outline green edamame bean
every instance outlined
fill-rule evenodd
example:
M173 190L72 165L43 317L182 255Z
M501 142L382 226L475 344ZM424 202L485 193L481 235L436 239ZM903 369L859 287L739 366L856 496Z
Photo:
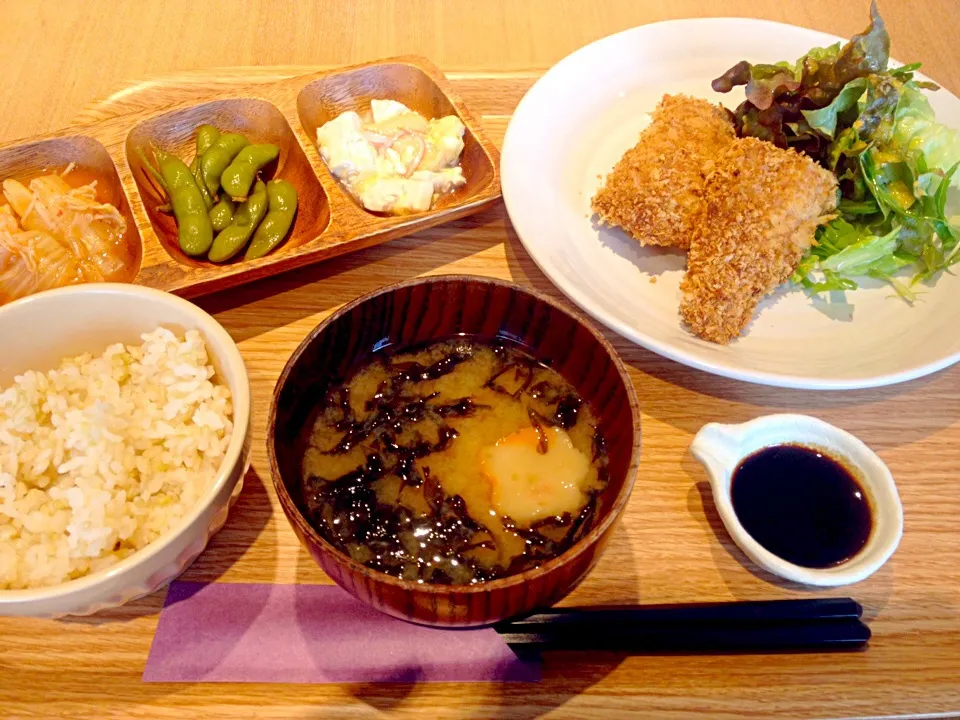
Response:
M292 184L284 180L271 180L267 185L267 193L269 201L269 210L255 232L252 240L245 254L245 259L250 260L262 257L275 248L287 235L293 223L296 213L298 200L297 191Z
M242 199L247 196L258 172L265 166L277 158L279 154L279 149L276 145L268 144L255 144L243 148L223 172L220 178L220 185L226 193L235 199Z
M203 181L203 179L198 166L192 173L192 175L201 193L204 203L204 204L208 211L212 209L214 205L214 200Z
M208 124L204 124L197 127L195 156L189 167L196 177L199 169L199 164L201 156L219 139L221 132L215 127Z
M224 230L231 222L236 208L235 203L228 196L223 196L213 207L209 212L210 219L214 230L218 232Z
M138 147L136 151L142 162L143 168L157 183L164 192L169 195L168 189L165 181L163 177L155 167L150 162L147 158L142 148Z
M204 124L197 127L196 144L196 153L194 159L189 167L194 176L203 195L205 203L209 211L214 204L214 199L202 178L200 170L200 158L219 138L221 134L217 128L209 124Z
M241 150L250 144L245 137L236 133L223 133L202 155L200 161L200 170L205 184L212 197L219 193L221 175Z
M196 157L199 159L205 152L211 148L216 141L220 138L221 134L219 130L214 126L209 124L203 124L197 127L196 144Z
M187 165L177 157L162 150L155 148L154 153L159 167L159 171L164 180L178 226L178 240L181 250L191 256L201 255L209 251L213 238L213 230L202 195L196 182Z
M217 235L207 257L214 262L222 262L228 260L242 250L267 212L268 200L266 185L259 179L248 199L238 206L230 225Z

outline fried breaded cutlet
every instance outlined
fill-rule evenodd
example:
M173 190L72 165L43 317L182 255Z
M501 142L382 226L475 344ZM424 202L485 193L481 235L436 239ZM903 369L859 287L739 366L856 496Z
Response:
M689 247L693 227L691 223L699 210L702 197L703 175L716 155L736 138L735 130L725 111L707 101L683 95L664 95L652 116L651 124L641 133L638 143L624 154L593 199L592 208L603 224L620 227L643 245L673 246L685 249Z
M702 213L687 256L687 273L681 284L683 295L679 312L695 334L709 341L724 344L737 337L749 323L760 300L788 279L809 247L813 244L816 226L827 220L837 205L837 182L833 174L803 155L754 138L744 138L732 143L720 153L704 184Z

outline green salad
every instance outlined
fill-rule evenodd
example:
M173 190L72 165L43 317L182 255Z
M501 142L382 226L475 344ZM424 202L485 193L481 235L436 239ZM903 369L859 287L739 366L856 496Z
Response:
M890 38L874 1L868 28L845 44L813 49L794 63L754 64L742 61L712 82L715 91L728 92L735 86L746 85L746 100L731 114L740 136L751 136L807 154L837 175L841 195L837 216L817 229L816 243L801 262L791 279L814 293L858 288L857 279L866 276L889 282L903 299L913 302L917 283L931 282L960 260L960 216L952 216L948 196L960 159L960 133L938 123L923 90L938 90L935 84L914 78L919 63L888 69Z

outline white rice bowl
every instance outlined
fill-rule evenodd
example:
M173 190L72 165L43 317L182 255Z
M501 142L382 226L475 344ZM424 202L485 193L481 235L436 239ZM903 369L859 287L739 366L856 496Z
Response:
M140 550L176 525L191 512L213 484L233 436L233 410L230 390L217 379L200 332L192 329L179 336L162 327L142 336L143 345L112 344L99 356L84 355L63 361L57 369L46 372L27 371L17 376L10 387L0 389L0 590L15 590L59 584L104 569Z

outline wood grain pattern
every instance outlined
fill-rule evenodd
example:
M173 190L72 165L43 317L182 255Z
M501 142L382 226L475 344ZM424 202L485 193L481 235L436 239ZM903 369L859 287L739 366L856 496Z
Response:
M249 0L239 7L234 0L165 0L162 4L146 0L64 2L24 0L2 4L6 33L0 49L0 142L53 131L68 125L90 101L134 80L175 75L200 68L296 64L335 67L406 54L426 56L448 72L490 72L542 71L582 45L636 25L678 18L731 16L765 18L848 37L864 28L869 0L843 3L827 0L792 3L775 0L608 0L602 3L567 0L331 0L279 5L261 0ZM949 40L960 36L960 19L955 0L879 0L891 34L895 56L905 61L923 60L924 71L955 93L960 92L960 48Z
M175 81L144 83L95 118L46 136L0 146L0 157L23 158L22 143L30 147L64 135L82 138L77 157L63 152L64 163L88 161L82 150L93 143L100 146L116 168L108 174L113 192L120 191L122 209L132 209L131 241L139 240L141 261L134 282L191 298L383 242L482 210L500 198L498 149L485 136L476 120L451 89L440 71L424 58L402 57L346 68L316 71L296 77L259 77L252 84L236 73L229 73L230 82L182 87ZM253 142L273 143L281 149L274 176L292 181L299 193L298 214L290 235L276 250L261 258L249 261L240 256L222 265L188 256L179 249L175 220L156 209L166 199L146 171L141 157L153 144L186 159L192 158L196 126L204 123L245 135ZM427 117L457 114L466 126L461 164L468 183L444 198L428 212L396 216L368 212L345 191L326 168L315 145L316 126L346 110L366 110L372 98L387 96L400 100ZM29 173L4 161L8 174L3 177L28 178Z
M573 313L545 295L497 280L472 276L446 276L408 281L366 296L334 313L309 334L291 356L277 382L267 421L267 449L274 486L285 514L312 557L339 586L387 614L430 625L463 627L489 624L552 604L563 597L589 572L608 543L633 486L640 457L640 420L638 403L630 379L609 343L578 313ZM531 355L560 373L592 408L603 431L609 459L609 483L597 499L594 525L569 551L532 570L473 586L441 586L400 580L358 564L324 539L302 513L301 468L305 449L303 428L312 422L318 398L326 397L332 384L342 381L357 365L368 361L374 348L386 342L393 350L403 350L461 334L487 341L503 338L520 343Z
M383 718L636 718L835 717L960 713L960 482L960 366L897 387L839 393L815 393L754 386L710 376L671 362L605 332L627 366L642 406L643 455L634 493L602 559L563 604L712 601L834 595L783 583L750 564L727 536L709 497L704 471L685 452L694 433L705 421L736 422L777 411L812 413L857 434L880 454L897 480L905 512L905 534L898 552L876 576L847 590L863 604L874 634L869 651L848 655L626 657L609 653L554 653L547 656L542 684L348 684L315 686L178 684L144 685L140 679L163 599L160 593L98 618L66 622L0 619L0 715L16 718ZM298 64L272 73L284 78L324 67L415 51L438 62L492 139L499 142L511 111L540 70L590 40L645 22L685 16L733 15L763 17L848 36L862 28L867 3L695 0L615 0L603 3L430 0L298 4L298 12L277 12L275 3L92 1L85 3L15 3L3 7L13 40L0 44L0 138L7 140L64 127L91 97L108 95L122 79L227 65ZM440 273L470 273L513 280L567 302L529 260L499 205L470 218L199 300L237 338L250 372L254 399L254 464L227 524L185 576L196 581L329 583L286 523L269 478L265 439L266 414L274 386L287 358L312 328L346 302L390 283ZM960 20L955 0L880 0L899 59L923 59L925 71L954 93L960 92ZM124 100L120 90L95 116Z

